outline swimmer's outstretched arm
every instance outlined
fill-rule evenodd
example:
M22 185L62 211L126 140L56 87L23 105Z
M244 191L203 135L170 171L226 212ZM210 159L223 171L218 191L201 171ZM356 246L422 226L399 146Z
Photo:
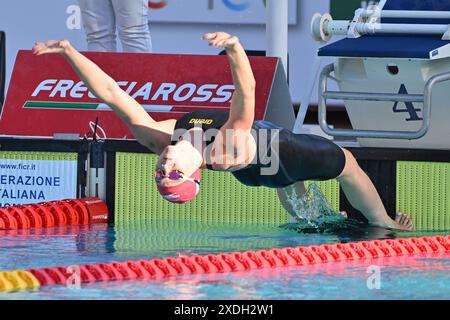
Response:
M64 56L91 92L101 101L109 105L118 116L125 122L139 142L147 147L154 152L159 153L170 143L175 124L175 120L170 120L158 122L154 121L141 105L118 86L116 82L93 62L79 52L66 40L51 40L46 42L36 43L33 49L34 55L39 55L51 53L58 53Z
M229 119L225 127L235 129L251 129L254 120L255 98L255 91L256 83L248 57L238 38L223 32L203 34L203 39L209 41L209 45L212 46L225 49L228 57L233 78L235 90L231 104Z

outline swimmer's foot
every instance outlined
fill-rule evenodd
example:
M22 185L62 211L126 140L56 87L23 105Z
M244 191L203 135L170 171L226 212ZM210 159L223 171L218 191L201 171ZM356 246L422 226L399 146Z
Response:
M410 231L413 229L413 223L412 221L406 214L399 212L396 216L395 220L390 220L389 222L385 223L371 223L371 225L378 227L391 229L395 230Z
M399 228L400 230L411 231L413 228L413 223L410 217L409 218L406 214L399 212L398 212L396 216L395 221L399 226L401 228Z

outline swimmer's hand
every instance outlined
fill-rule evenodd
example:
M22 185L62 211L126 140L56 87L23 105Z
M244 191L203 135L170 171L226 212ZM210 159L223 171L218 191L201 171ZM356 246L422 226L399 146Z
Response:
M33 53L34 54L38 56L45 54L56 53L65 54L71 47L71 45L69 41L65 40L47 40L49 41L42 42L38 42L34 45L32 49Z
M209 45L218 48L223 48L227 50L231 50L235 48L239 43L239 41L238 37L229 34L224 32L218 32L214 33L208 33L203 35L201 39L209 41Z

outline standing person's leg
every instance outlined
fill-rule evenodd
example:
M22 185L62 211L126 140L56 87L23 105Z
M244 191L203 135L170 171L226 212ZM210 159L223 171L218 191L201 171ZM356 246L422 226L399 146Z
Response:
M121 0L112 0L113 5L116 18L119 37L120 37L124 52L135 52L152 53L152 44L149 26L148 23L148 0L129 0L125 1Z
M116 45L115 18L112 5L111 0L78 0L82 14L83 25L86 33L87 42L89 51L108 52L113 52L117 51Z
M380 197L374 185L367 175L359 166L356 160L350 152L344 149L343 150L345 155L346 161L344 169L340 176L337 178L347 198L353 207L363 213L371 225L388 228L406 230L411 230L413 226L411 220L406 215L399 213L396 217L395 221L389 217L387 213Z

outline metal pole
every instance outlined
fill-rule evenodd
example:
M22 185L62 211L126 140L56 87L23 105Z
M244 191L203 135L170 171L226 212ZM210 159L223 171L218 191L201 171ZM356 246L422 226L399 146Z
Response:
M385 23L377 24L367 24L361 23L356 25L357 30L362 34L430 34L443 35L447 30L449 25L441 25L419 24L389 24Z
M267 20L266 27L266 56L280 57L287 75L288 73L288 0L267 0L266 15Z
M428 24L399 24L377 23L356 23L356 30L361 34L415 34L438 35L443 35L448 29L449 25L434 24L436 25ZM350 21L334 20L325 23L324 25L325 33L333 35L346 35L351 22Z
M399 18L404 19L402 18L427 19L450 19L450 11L427 11L393 10L385 10L381 12L381 18ZM376 12L372 10L368 10L363 13L363 17L370 17L376 14Z

